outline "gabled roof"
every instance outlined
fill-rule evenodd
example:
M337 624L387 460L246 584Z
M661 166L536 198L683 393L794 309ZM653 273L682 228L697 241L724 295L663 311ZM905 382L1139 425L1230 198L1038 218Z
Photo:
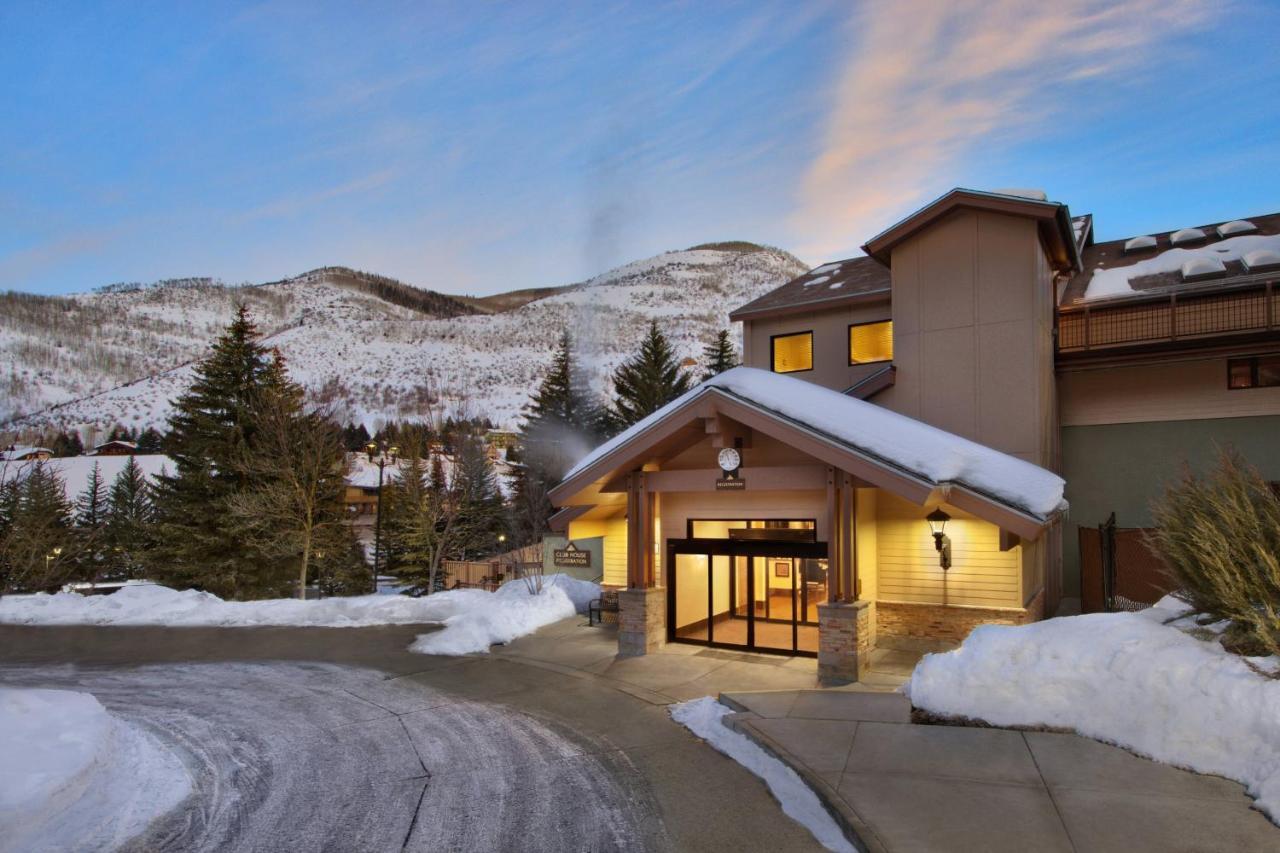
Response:
M1066 204L1019 195L955 188L869 240L862 248L869 255L889 267L892 248L953 211L960 208L976 209L1033 218L1038 221L1040 234L1053 268L1062 271L1075 271L1081 269L1076 232Z
M868 257L858 257L824 264L790 281L733 311L730 315L731 321L797 313L852 302L888 300L891 286L890 273L886 267Z
M579 506L597 499L602 485L618 473L637 469L651 454L653 448L714 411L747 424L880 487L923 503L932 493L941 493L946 501L1031 539L1065 507L1063 479L1045 469L889 410L800 379L741 366L710 379L589 453L549 495L556 506Z

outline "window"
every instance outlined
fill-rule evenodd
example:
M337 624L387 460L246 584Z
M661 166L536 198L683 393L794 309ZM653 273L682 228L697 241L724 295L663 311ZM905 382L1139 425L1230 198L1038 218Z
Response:
M813 370L813 332L809 332L775 336L771 338L772 370L779 373L786 373Z
M1262 387L1280 387L1280 355L1268 355L1228 359L1228 389L1244 389Z
M857 364L891 361L893 356L892 321L877 322L851 325L849 329L849 364Z

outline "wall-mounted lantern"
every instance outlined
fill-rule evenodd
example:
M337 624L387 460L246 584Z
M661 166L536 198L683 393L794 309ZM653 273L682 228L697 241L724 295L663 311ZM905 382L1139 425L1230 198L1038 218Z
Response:
M951 542L949 537L945 535L945 526L951 517L939 507L926 516L935 544L935 548L939 555L939 564L944 571L951 567Z

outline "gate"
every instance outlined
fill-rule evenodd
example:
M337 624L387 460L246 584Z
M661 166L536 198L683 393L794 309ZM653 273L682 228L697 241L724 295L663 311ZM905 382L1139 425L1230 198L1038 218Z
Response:
M1119 528L1113 511L1106 521L1094 528L1082 527L1078 528L1083 612L1093 612L1142 609L1153 604L1176 587L1163 562L1147 543L1148 528Z

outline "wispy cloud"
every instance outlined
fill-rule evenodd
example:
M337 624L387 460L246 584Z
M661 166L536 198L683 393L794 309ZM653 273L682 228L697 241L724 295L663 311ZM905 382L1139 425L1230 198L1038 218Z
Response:
M56 268L87 255L95 254L107 247L125 232L126 227L121 226L112 228L86 229L59 236L28 248L0 255L0 287L29 290L26 279L49 268Z
M865 5L850 23L854 49L839 79L819 152L805 174L793 223L805 257L822 258L862 241L952 183L958 162L981 148L999 145L1042 128L1051 133L1052 119L1068 120L1053 101L1070 82L1109 76L1141 64L1160 43L1201 23L1216 7L1191 0L1058 0L1052 4L1036 0L893 0Z
M235 218L235 222L243 222L292 216L334 199L363 193L383 187L390 183L396 176L395 170L383 169L319 191L286 196L249 210Z

